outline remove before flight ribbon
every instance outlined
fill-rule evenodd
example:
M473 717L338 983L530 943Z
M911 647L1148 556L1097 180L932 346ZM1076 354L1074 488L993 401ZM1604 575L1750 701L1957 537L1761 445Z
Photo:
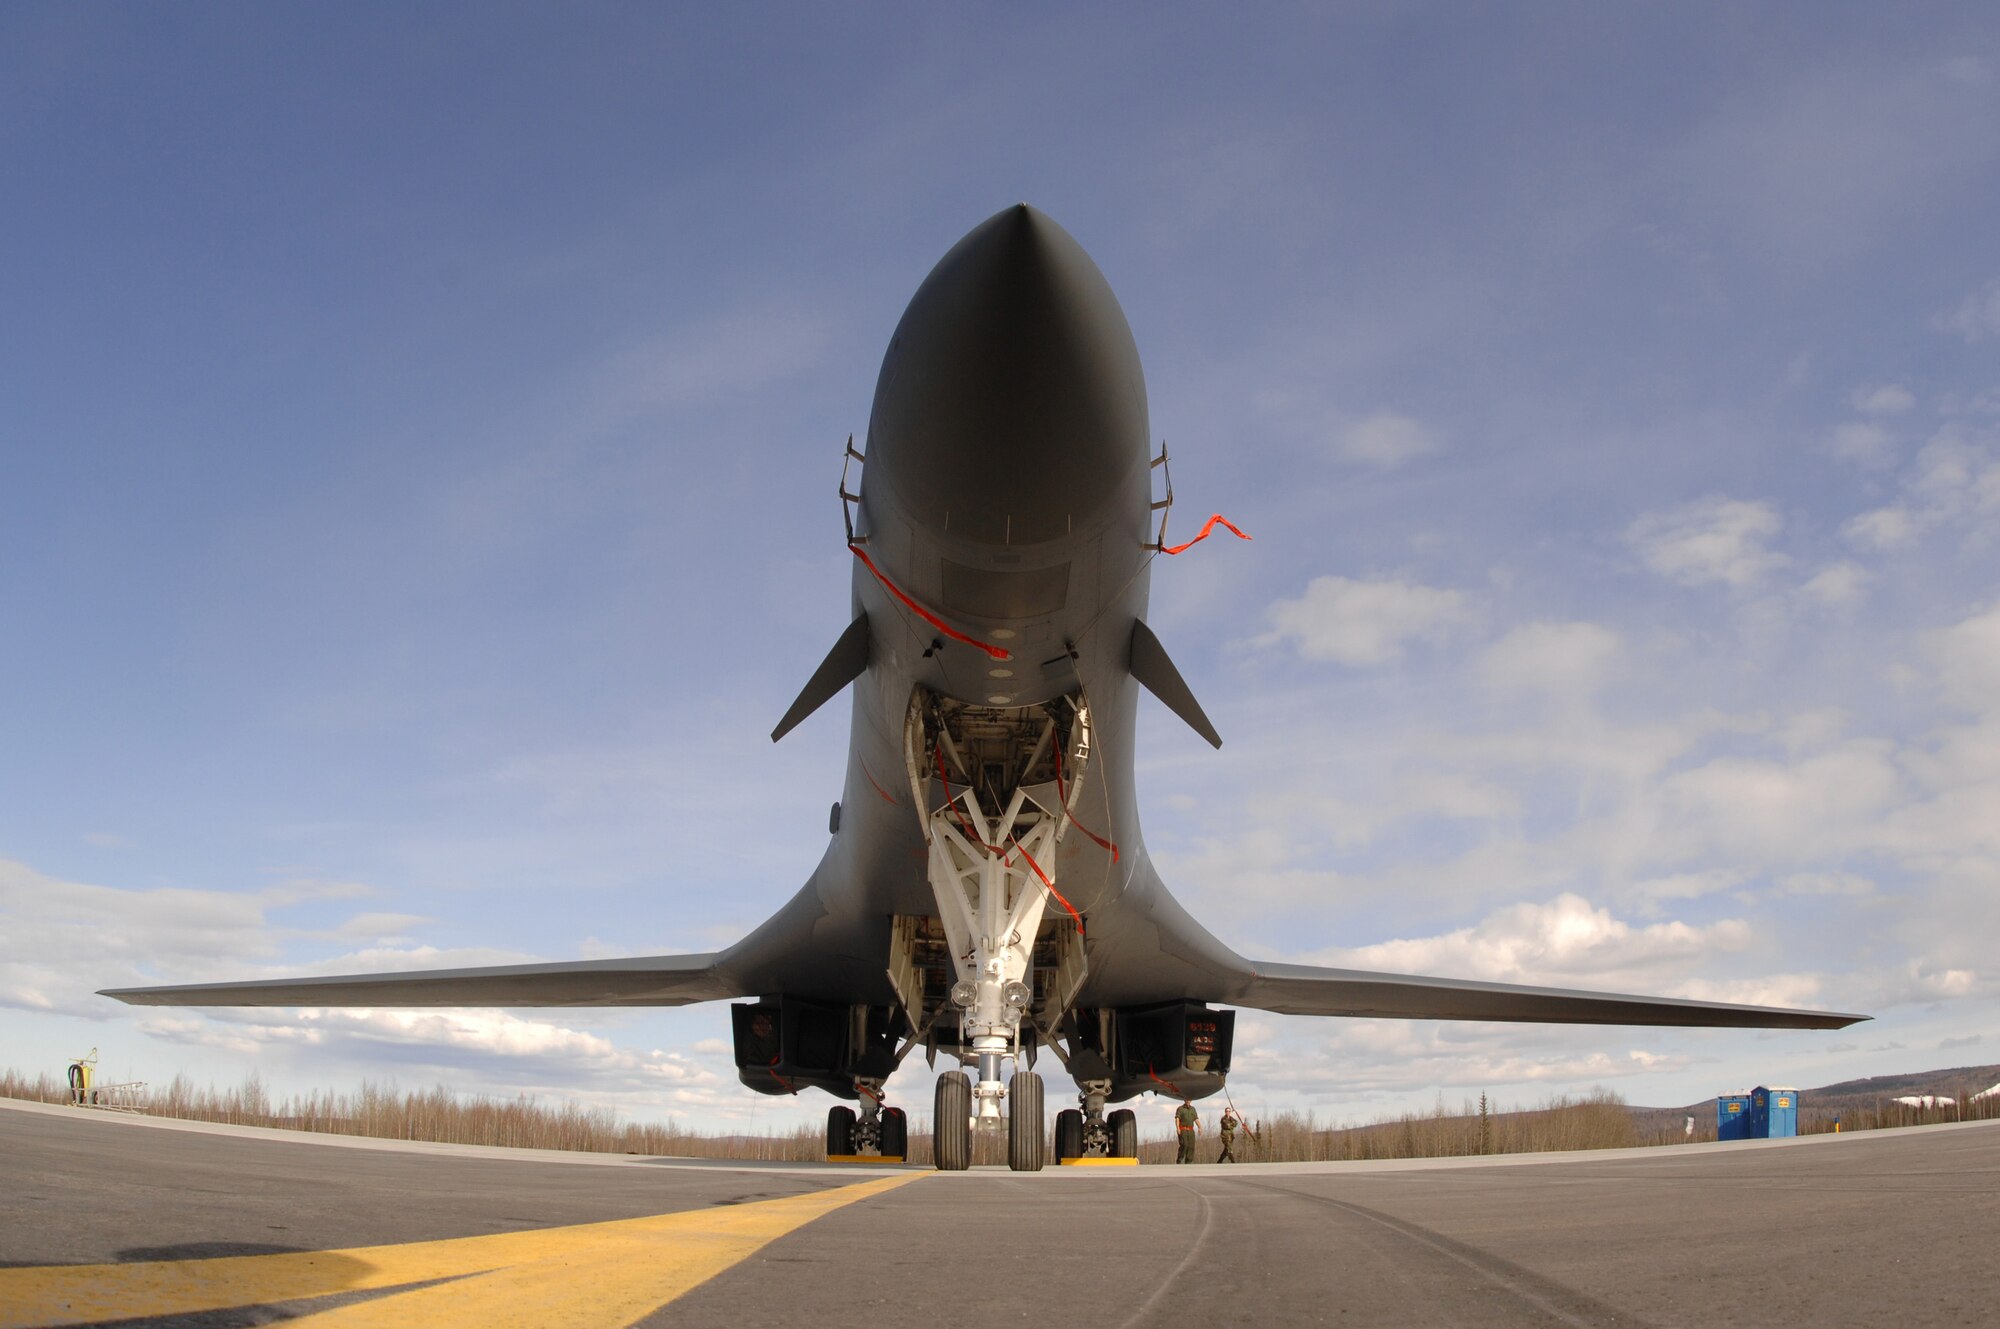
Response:
M978 640L951 627L922 606L887 577L858 545L849 544L850 551L858 558L892 595L934 628L953 639L975 647L998 662L1012 659L1011 652Z
M1240 539L1249 540L1253 539L1234 524L1218 513L1211 516L1194 538L1180 545L1162 548L1161 552L1170 555L1177 555L1207 538L1219 523Z

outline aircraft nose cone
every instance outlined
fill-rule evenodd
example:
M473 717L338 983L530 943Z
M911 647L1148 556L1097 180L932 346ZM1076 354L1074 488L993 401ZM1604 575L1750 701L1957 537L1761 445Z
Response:
M993 546L1033 545L1083 531L1130 506L1135 525L1143 529L1148 433L1143 375L1128 323L1102 274L1076 241L1048 217L1023 203L991 217L963 238L934 268L908 306L885 357L871 415L866 483L885 484L906 516L947 540Z

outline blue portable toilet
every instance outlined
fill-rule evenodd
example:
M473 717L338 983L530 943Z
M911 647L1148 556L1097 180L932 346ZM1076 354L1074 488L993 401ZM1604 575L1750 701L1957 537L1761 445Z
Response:
M1740 1140L1750 1138L1750 1129L1752 1093L1731 1093L1720 1095L1717 1100L1717 1137L1719 1141Z
M1799 1094L1795 1088L1778 1088L1759 1086L1752 1091L1748 1125L1750 1138L1787 1138L1797 1136L1797 1125Z

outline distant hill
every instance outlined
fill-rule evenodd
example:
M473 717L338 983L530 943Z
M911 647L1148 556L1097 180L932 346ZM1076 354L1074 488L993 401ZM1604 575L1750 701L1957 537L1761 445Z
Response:
M1837 1101L1891 1099L1898 1097L1945 1094L1961 1101L2000 1083L2000 1064L1880 1076L1843 1082L1804 1092L1818 1099L1829 1102Z
M1963 1105L1970 1097L2000 1083L2000 1064L1902 1073L1864 1078L1800 1090L1800 1133L1829 1131L1837 1118L1845 1129L1957 1119L1954 1109L1923 1111L1898 1107L1896 1098L1945 1095ZM1683 1134L1686 1117L1695 1117L1697 1139L1714 1138L1716 1121L1714 1097L1681 1107L1635 1107L1631 1109L1643 1139L1669 1139ZM2000 1100L1986 1100L1984 1112L1967 1108L1966 1117L1996 1115ZM1718 1093L1747 1090L1753 1085L1720 1085ZM1780 1083L1774 1087L1799 1088Z

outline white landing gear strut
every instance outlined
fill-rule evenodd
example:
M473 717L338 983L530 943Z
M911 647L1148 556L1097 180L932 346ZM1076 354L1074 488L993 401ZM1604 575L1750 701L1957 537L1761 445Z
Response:
M1018 1058L1021 1022L1033 999L1030 970L1033 946L1047 905L1056 829L1053 818L1043 818L1022 837L1016 828L1026 796L1016 789L1003 816L990 821L981 815L968 789L930 816L929 874L959 977L949 996L961 1010L961 1033L977 1060L978 1078L972 1093L981 1129L998 1129L1005 1090L1000 1077L1003 1058Z
M906 757L919 808L929 808L932 776L944 784L945 799L925 817L928 871L957 976L948 998L960 1011L961 1043L978 1075L969 1092L969 1117L982 1132L1008 1131L1010 1165L1017 1170L1037 1170L1042 1166L1043 1128L1039 1075L1022 1068L1014 1078L1013 1114L1002 1113L1009 1090L1002 1078L1003 1061L1020 1061L1022 1025L1034 1003L1032 955L1046 910L1055 891L1056 851L1069 820L1062 794L1074 799L1089 752L1088 711L1076 705L1068 760L1077 777L1063 790L1061 755L1052 763L1058 778L1030 783L1029 775L1059 741L1055 722L1037 713L1039 737L1013 750L1006 765L1019 775L998 816L987 816L948 725L938 720L934 740L926 734L926 697L914 696L906 728ZM940 1093L941 1119L946 1102L964 1091L954 1088ZM940 1167L964 1166L945 1162L947 1149L939 1148ZM969 731L980 719L960 713ZM1004 715L1005 724L1026 718L1016 712ZM968 785L955 783L952 768L957 767Z

